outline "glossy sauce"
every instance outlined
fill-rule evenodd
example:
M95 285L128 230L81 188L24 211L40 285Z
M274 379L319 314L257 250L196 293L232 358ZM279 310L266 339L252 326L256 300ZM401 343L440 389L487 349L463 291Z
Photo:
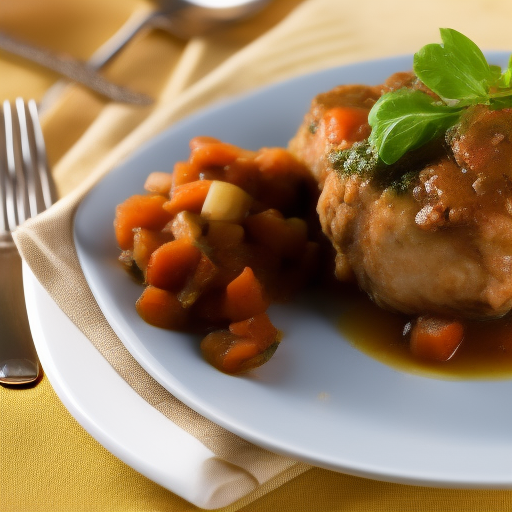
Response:
M364 294L351 291L343 301L343 312L339 319L339 330L353 346L373 358L399 370L434 378L449 379L480 379L491 380L512 378L512 314L497 320L467 322L464 340L450 360L443 362L435 362L425 361L415 357L410 352L407 340L403 336L403 329L409 318L383 310L375 305Z

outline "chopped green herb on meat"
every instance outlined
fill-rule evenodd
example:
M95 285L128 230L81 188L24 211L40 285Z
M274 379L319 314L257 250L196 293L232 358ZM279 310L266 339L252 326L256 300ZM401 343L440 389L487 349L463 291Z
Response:
M370 178L374 175L378 165L379 165L377 153L372 145L366 140L354 143L349 149L330 152L329 159L335 170L340 174L345 176L355 174L366 178Z
M366 180L371 180L374 184L382 189L390 189L399 194L406 192L415 181L420 170L429 162L435 161L443 155L448 149L444 137L440 137L429 143L408 153L395 163L388 166L381 161L374 148L368 140L354 143L349 149L333 151L329 154L329 160L336 173L342 177L356 175Z

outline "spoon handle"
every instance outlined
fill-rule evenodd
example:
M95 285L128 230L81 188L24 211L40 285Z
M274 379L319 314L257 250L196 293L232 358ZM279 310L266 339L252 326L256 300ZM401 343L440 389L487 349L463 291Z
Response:
M0 32L0 48L11 53L35 62L64 76L72 80L83 84L93 90L118 102L146 105L151 104L153 100L146 95L132 91L126 88L113 83L106 79L93 68L83 62L66 55L56 54L46 49L28 43L15 38L3 32Z
M99 69L103 66L123 49L139 31L151 24L154 18L158 16L158 12L147 8L141 8L132 13L132 14L119 30L96 51L88 61L88 65L94 69Z

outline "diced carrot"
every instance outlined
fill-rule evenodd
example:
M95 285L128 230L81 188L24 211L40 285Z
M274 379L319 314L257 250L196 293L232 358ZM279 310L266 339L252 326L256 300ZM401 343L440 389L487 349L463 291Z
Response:
M284 219L277 210L267 210L260 213L248 216L244 222L248 235L258 243L266 247L278 256L286 258L297 258L306 245L307 239L307 225L304 220L297 218Z
M277 209L287 217L302 216L310 212L312 203L316 204L316 198L318 194L318 186L309 169L292 154L284 148L262 148L253 160L258 166L258 192L254 194L255 199L266 204L268 208Z
M228 247L233 247L239 245L242 241L244 237L244 230L241 225L229 222L219 221L210 221L208 224L208 231L206 237L209 245L218 250L224 249Z
M213 167L223 167L235 161L240 154L241 149L232 145L220 142L214 142L197 145L191 152L189 162L194 168L205 169Z
M133 195L117 206L114 222L115 233L118 245L123 250L131 250L133 247L134 228L145 228L153 230L161 230L170 219L171 215L161 207L166 201L165 197L158 195Z
M172 240L172 234L159 231L155 231L142 228L137 228L134 230L133 259L138 267L142 272L145 277L147 266L152 253L163 244Z
M257 193L261 190L260 175L258 168L253 159L253 156L247 152L247 154L242 155L233 163L224 167L221 175L217 175L216 179L224 181L241 188L254 199L253 193Z
M200 178L200 169L193 167L187 162L178 162L174 165L174 169L172 175L173 179L172 186L172 190L177 187L184 184L199 180Z
M363 108L355 107L334 107L327 111L321 121L321 126L328 141L334 144L338 144L343 141L352 142L363 140L368 137L371 129L368 123L368 110Z
M247 319L266 311L270 302L265 296L263 288L250 267L245 267L242 273L230 283L226 288L226 293L223 308L227 317L232 321L237 321Z
M144 187L148 192L154 193L166 196L169 196L173 180L173 177L171 173L161 172L151 172L148 176L145 182Z
M243 363L257 356L259 352L257 344L252 340L242 339L226 330L220 330L211 332L202 339L200 346L201 352L206 361L220 371L231 374L236 374L243 370ZM231 358L228 356L232 352Z
M178 299L185 308L192 306L215 278L220 270L217 267L206 254L202 253L200 260L193 274L189 278L178 295Z
M414 355L424 359L435 361L448 361L454 354L463 340L464 334L464 327L460 321L452 320L429 316L420 316L413 325L410 334L410 349Z
M256 339L259 347L265 349L277 340L278 334L277 330L266 313L262 313L251 318L232 323L228 326L231 333L241 337Z
M257 339L253 337L240 337L226 330L212 331L201 341L201 351L205 359L216 368L228 374L236 374L253 369L265 363L271 358L278 346L279 342L276 336L271 343L265 344L258 343Z
M182 287L188 278L195 270L201 258L201 251L188 239L185 238L165 243L152 253L147 266L146 276L146 280L148 284L167 290L176 291Z
M219 268L219 273L216 279L216 285L221 286L225 290L226 286L243 272L244 268L249 265L250 247L243 243L238 245L219 247L208 244L215 255L215 262Z
M189 143L190 150L194 150L198 148L207 144L212 144L216 143L218 144L222 143L219 139L209 136L196 136L191 139Z
M184 309L174 293L151 286L147 286L144 291L136 303L136 309L143 320L152 325L163 328L179 330L185 327L187 322L187 311Z
M310 178L311 174L307 167L303 164L290 152L283 148L273 147L275 148L263 148L258 151L254 159L260 171L265 174L271 174L275 175L280 174L294 174Z
M261 350L257 344L256 340L252 339L243 338L238 340L237 340L231 344L229 350L224 355L222 363L222 368L225 372L234 374L249 369L246 364L261 354ZM251 366L252 370L255 366Z
M193 182L183 184L173 189L171 199L163 204L163 208L172 215L175 215L182 211L188 211L194 213L200 213L204 202L213 181L207 180L198 180Z

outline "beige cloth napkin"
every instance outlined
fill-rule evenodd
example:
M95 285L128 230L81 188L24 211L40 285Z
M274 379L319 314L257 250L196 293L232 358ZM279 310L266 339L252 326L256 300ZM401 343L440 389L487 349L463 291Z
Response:
M162 77L164 84L156 108L141 109L117 104L98 105L98 114L84 131L75 135L76 141L66 154L60 155L54 169L56 180L67 185L59 187L62 199L46 212L22 226L15 234L16 242L23 256L36 276L59 305L119 373L139 394L176 424L199 439L218 456L215 471L231 472L233 467L239 468L241 478L237 485L224 489L209 502L199 504L207 509L233 504L234 510L308 469L307 465L266 451L250 444L199 415L180 402L153 380L131 356L106 322L88 287L79 264L73 243L73 216L80 201L101 177L143 143L178 120L207 105L268 83L282 80L295 75L343 63L395 54L412 53L425 43L438 41L438 26L449 26L464 32L484 48L505 48L511 43L508 36L511 4L504 1L482 3L459 0L435 0L419 3L401 0L344 2L337 0L307 0L301 4L281 23L215 67L210 62L212 39L198 39L190 42L170 77ZM57 109L48 116L60 114Z

